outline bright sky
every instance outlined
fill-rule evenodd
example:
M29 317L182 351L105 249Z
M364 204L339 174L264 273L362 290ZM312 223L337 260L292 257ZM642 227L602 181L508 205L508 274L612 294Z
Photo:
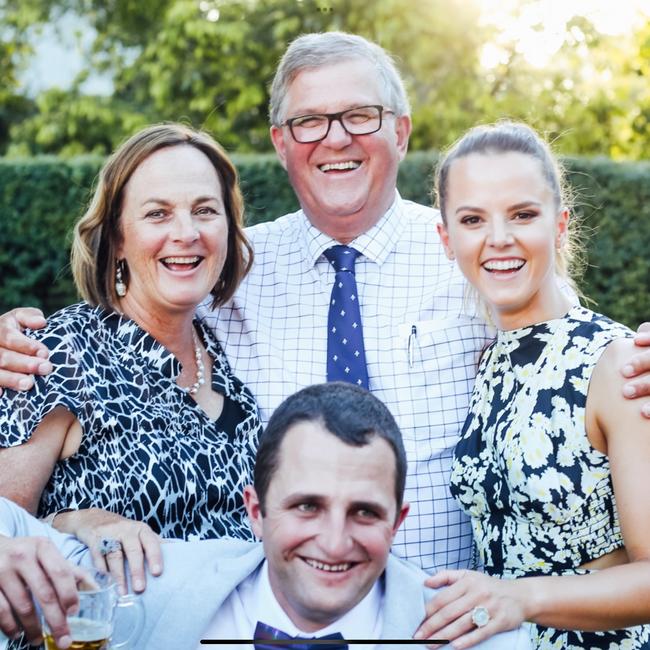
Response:
M29 66L21 76L21 80L30 95L35 96L41 91L56 86L67 89L77 74L82 70L95 36L95 31L84 17L69 13L62 16L57 23L49 23L33 36L34 55ZM112 92L112 83L109 77L92 74L83 86L83 90L90 94L102 94L107 95Z
M496 42L485 45L482 60L484 67L491 68L503 62L504 53L498 43L517 42L517 48L530 64L540 67L544 66L561 46L565 37L565 24L574 16L578 15L587 17L601 33L615 35L628 33L639 21L650 21L650 0L529 0L524 3L520 0L475 0L482 11L484 20L487 24L494 25L503 33ZM524 5L517 15L515 15L514 8ZM533 29L537 25L543 25L543 29Z

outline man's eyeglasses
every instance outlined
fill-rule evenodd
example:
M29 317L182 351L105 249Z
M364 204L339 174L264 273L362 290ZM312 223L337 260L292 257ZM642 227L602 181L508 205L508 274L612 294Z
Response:
M357 107L335 113L311 114L294 117L286 120L281 126L288 126L295 141L299 143L312 143L322 140L327 137L333 121L338 121L349 135L367 135L381 130L383 113L393 113L393 111L380 105L370 105Z

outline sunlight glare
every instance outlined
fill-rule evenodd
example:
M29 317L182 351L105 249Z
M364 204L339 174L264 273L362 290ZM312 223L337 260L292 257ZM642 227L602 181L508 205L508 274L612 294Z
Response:
M644 0L546 0L524 3L519 0L476 0L481 10L483 23L497 28L498 34L494 41L485 45L482 52L481 63L484 68L489 69L508 63L508 44L514 44L515 51L523 56L529 64L535 67L544 67L562 45L569 35L566 25L575 16L585 16L601 34L616 35L628 33L641 21L650 19L650 1ZM577 43L584 39L579 29L572 28L570 35Z

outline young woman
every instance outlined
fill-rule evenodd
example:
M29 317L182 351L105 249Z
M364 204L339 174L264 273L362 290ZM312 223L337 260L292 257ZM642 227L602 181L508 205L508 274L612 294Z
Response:
M486 574L468 571L441 571L429 580L432 587L449 586L436 595L427 610L430 617L420 630L421 636L451 639L455 648L465 648L501 630L531 621L531 638L536 648L579 649L592 648L623 649L647 647L650 627L640 624L650 621L650 516L646 497L650 492L650 423L623 399L619 366L634 349L628 328L575 304L564 289L570 258L569 210L563 196L561 172L548 147L533 130L522 124L506 122L472 129L447 153L438 170L437 189L443 224L438 228L448 256L456 262L483 302L498 330L497 339L482 357L470 409L456 453L451 478L452 493L472 519L476 545Z

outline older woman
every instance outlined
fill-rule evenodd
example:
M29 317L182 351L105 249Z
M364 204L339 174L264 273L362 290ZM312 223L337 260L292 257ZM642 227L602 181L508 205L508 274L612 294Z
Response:
M217 340L194 317L196 306L211 294L213 306L228 299L251 264L252 252L242 232L242 202L234 167L212 137L182 125L170 124L147 127L120 146L103 167L90 208L76 225L71 260L75 281L84 302L69 306L48 319L48 327L32 334L52 349L53 374L38 378L29 393L5 392L0 399L0 493L42 517L49 517L57 528L74 534L93 548L97 563L105 562L123 584L123 554L130 560L134 589L144 589L143 557L147 559L154 575L162 570L158 536L188 539L219 537L251 538L241 497L242 487L249 483L260 425L253 396L232 373Z

